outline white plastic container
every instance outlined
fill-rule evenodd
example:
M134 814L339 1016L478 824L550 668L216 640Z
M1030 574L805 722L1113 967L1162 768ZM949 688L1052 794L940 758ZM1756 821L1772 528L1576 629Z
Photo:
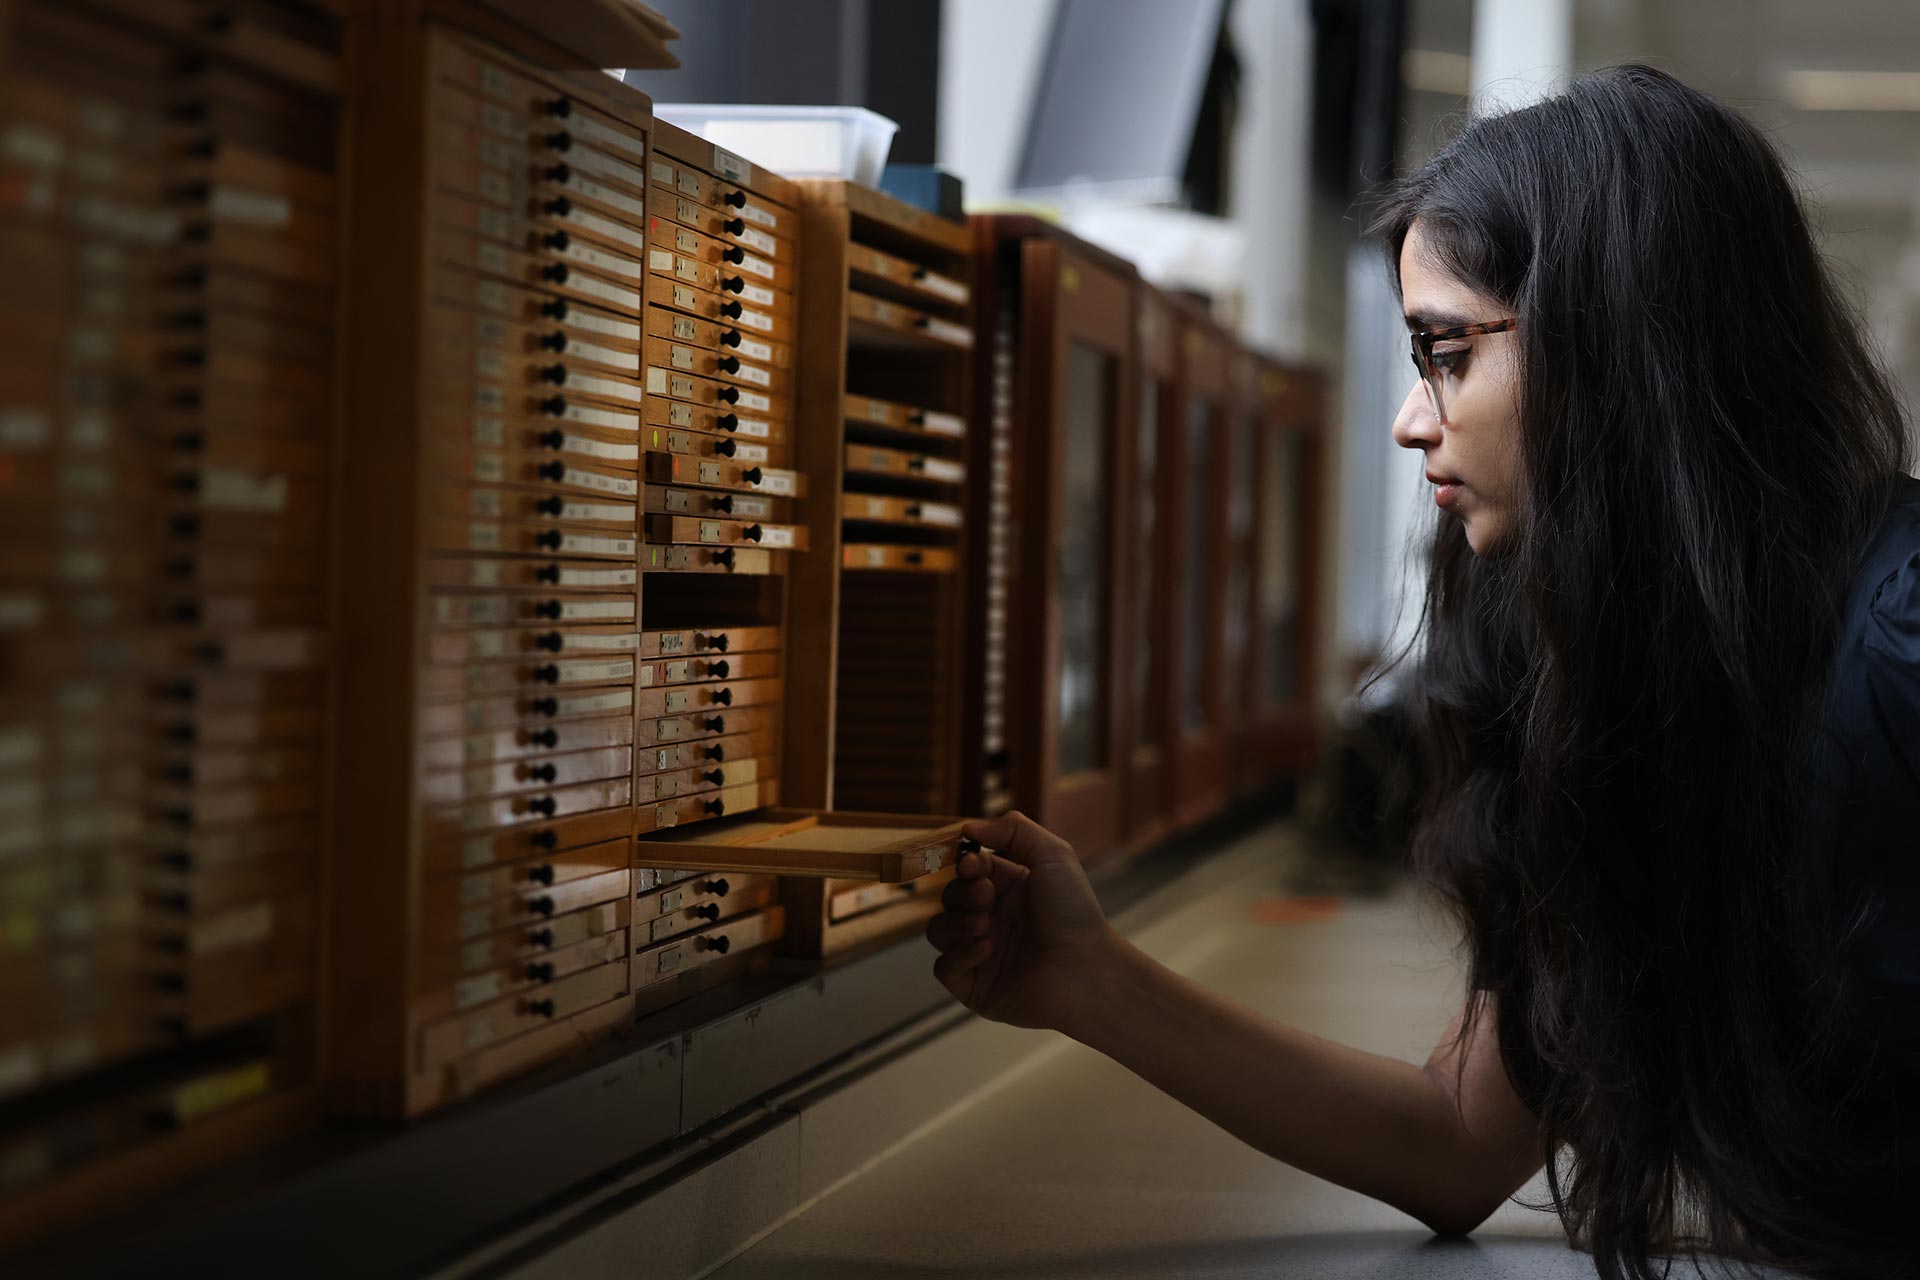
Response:
M655 115L691 132L724 149L786 177L838 178L877 188L898 123L865 108L828 106L771 106L695 104L655 104Z

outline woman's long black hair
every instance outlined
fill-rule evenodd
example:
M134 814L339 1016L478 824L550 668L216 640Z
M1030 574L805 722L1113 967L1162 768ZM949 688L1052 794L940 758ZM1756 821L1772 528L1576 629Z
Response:
M1853 1006L1842 943L1856 903L1806 837L1810 763L1823 718L1844 593L1910 459L1902 406L1824 267L1790 179L1770 142L1742 116L1653 68L1629 65L1587 76L1553 99L1478 122L1390 192L1377 226L1395 263L1416 218L1439 264L1520 318L1523 506L1508 554L1477 559L1456 520L1440 518L1427 585L1418 693L1434 782L1414 853L1465 923L1476 1017L1495 1009L1508 1076L1543 1124L1555 1208L1608 1280L1661 1274L1661 1253L1697 1248L1839 1276L1914 1276L1914 1187L1886 1106L1897 1105Z

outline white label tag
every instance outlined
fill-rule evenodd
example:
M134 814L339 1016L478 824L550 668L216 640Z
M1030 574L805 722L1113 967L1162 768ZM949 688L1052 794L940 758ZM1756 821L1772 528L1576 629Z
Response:
M749 200L737 209L741 217L764 226L777 229L779 225L779 219L776 214L753 201Z
M640 430L639 414L576 404L569 402L561 418L566 421L583 425L588 425L637 435Z
M736 345L736 350L745 358L769 363L773 361L773 349L770 343L743 338Z
M20 406L0 407L0 449L15 451L43 448L51 438L51 423L47 413L36 408Z
M637 571L633 569L603 569L561 568L558 577L558 585L583 588L630 586L637 585Z
M755 392L740 391L735 403L742 409L765 413L771 411L772 405L769 397Z
M604 601L569 601L561 603L559 619L571 621L606 620L622 621L631 620L633 616L632 603L616 600Z
M765 387L771 387L771 376L768 371L757 366L742 363L733 376L741 380Z
M965 421L957 415L927 411L922 414L921 427L931 433L958 437L965 435Z
M628 154L637 160L646 161L645 145L641 139L580 113L575 113L568 118L567 125L568 130L578 136L588 138L613 150Z
M563 323L566 328L591 332L628 341L639 341L642 334L640 325L595 312L570 311Z
M769 458L770 452L767 446L759 444L736 443L735 447L734 460L741 463L765 463Z
M630 383L610 379L576 375L570 375L566 387L634 404L641 404L643 393L641 388Z
M776 255L778 251L778 243L771 236L760 230L750 227L744 227L732 236L737 242L769 255Z
M560 716L574 716L606 711L624 710L632 705L632 690L618 690L604 693L585 695L575 695L558 700L557 711Z
M574 276L569 281L571 287L623 310L638 311L641 299L638 291L623 288L609 281L600 280L591 276Z
M754 171L753 165L744 158L716 145L713 149L713 169L715 173L731 182L751 183Z
M565 501L557 519L572 521L617 522L630 524L634 519L636 510L630 505Z
M617 652L638 650L639 638L637 633L611 635L588 634L565 636L564 643L566 648L572 650Z
M567 684L632 678L635 664L629 659L601 662L567 662L552 664L558 668L558 683Z
M971 294L969 288L960 282L944 276L929 272L919 276L916 282L921 289L956 303L965 303Z
M609 274L624 278L638 280L644 275L644 267L636 260L571 240L562 253L563 257L575 263Z
M774 319L769 315L755 311L743 309L735 321L739 325L750 327L763 332L770 332L774 326Z
M563 438L562 451L613 461L638 461L639 445L616 444L567 434Z
M562 536L559 550L564 554L630 556L637 551L635 540L567 534Z
M933 317L922 317L919 326L922 332L935 339L958 347L969 348L973 347L973 332L964 326Z
M514 97L514 80L509 74L494 66L483 64L480 70L480 88L486 95L505 100Z
M771 494L780 495L792 495L795 490L795 477L793 472L780 470L764 469L762 479L758 487Z
M583 198L590 199L630 215L637 219L644 219L646 215L644 201L579 175L570 175L569 188ZM657 171L660 166L656 166L655 177L659 176Z
M765 439L770 436L770 424L764 420L758 419L736 418L735 434Z
M768 280L774 279L775 274L775 267L770 261L753 255L743 255L738 265L744 270Z
M600 363L637 370L638 358L634 352L621 351L576 339L568 339L567 354Z
M794 532L789 526L763 526L761 530L760 545L769 548L791 548L794 544Z
M284 196L225 186L215 186L209 195L208 206L210 215L214 220L239 223L251 226L278 229L288 225L292 218L292 202Z
M501 984L498 974L494 973L463 980L456 984L454 991L454 1002L457 1009L464 1010L494 999L500 994Z
M961 464L947 459L925 458L920 473L928 478L948 482L962 482L965 477L965 467Z
M563 480L566 484L618 496L638 497L640 484L635 480L571 468L567 468L563 474Z
M759 306L770 307L776 305L776 297L772 290L764 287L750 284L745 284L741 291L741 296L746 300Z

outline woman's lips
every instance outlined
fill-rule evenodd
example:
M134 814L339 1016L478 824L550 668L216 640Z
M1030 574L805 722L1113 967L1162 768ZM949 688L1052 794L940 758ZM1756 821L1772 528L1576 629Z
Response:
M1435 485L1435 498L1437 505L1443 508L1450 508L1457 500L1463 485L1460 481L1451 477L1433 475L1429 473L1426 478Z

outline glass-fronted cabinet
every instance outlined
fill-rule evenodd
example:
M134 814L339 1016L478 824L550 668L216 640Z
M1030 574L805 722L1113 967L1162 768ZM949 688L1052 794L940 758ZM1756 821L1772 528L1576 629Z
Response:
M1177 471L1169 530L1177 541L1170 719L1173 728L1172 813L1181 825L1214 812L1230 789L1228 765L1229 729L1227 702L1234 685L1227 668L1226 619L1232 527L1230 521L1234 410L1232 376L1233 341L1198 310L1181 308L1175 386L1180 412L1168 461Z
M1126 569L1121 586L1125 595L1123 721L1126 734L1126 784L1122 798L1123 840L1129 849L1145 847L1167 831L1171 801L1172 629L1181 560L1176 557L1171 516L1177 505L1172 487L1182 470L1173 463L1175 450L1184 446L1176 427L1182 419L1178 382L1180 313L1166 296L1144 283L1136 290L1135 335L1137 400L1132 433L1124 454L1127 501L1122 506Z

